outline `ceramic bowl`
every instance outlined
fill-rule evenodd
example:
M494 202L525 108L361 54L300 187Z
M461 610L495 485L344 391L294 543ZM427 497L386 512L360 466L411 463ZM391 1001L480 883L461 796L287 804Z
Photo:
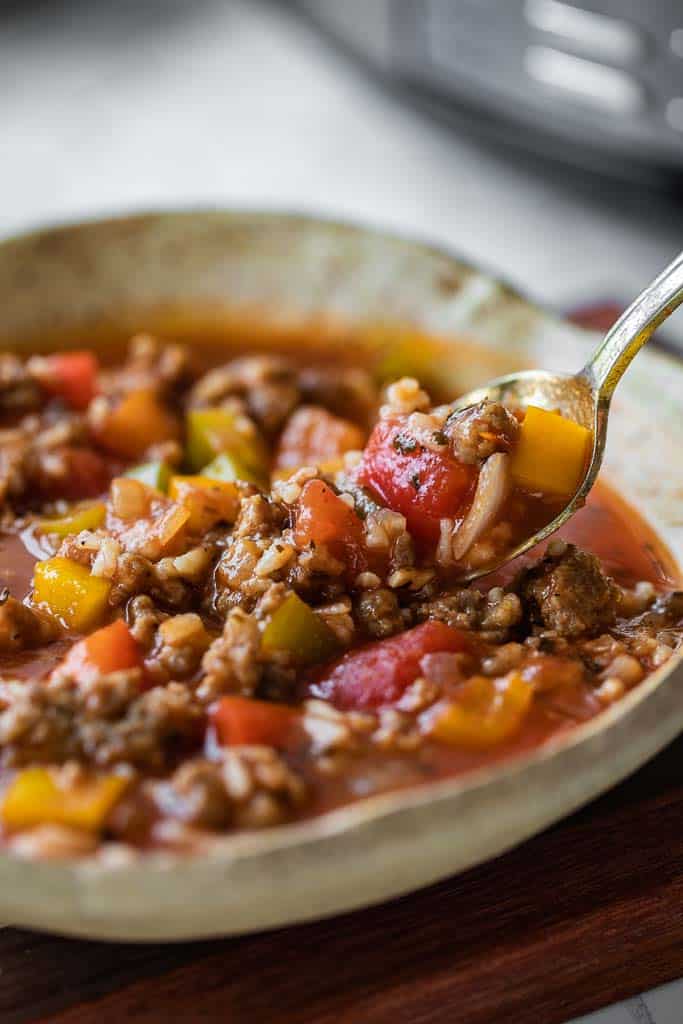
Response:
M597 337L533 305L504 285L444 250L359 227L306 217L265 213L208 211L152 214L50 229L0 243L0 345L24 350L81 340L104 346L116 336L145 328L165 333L231 335L279 344L302 332L331 348L361 342L390 359L397 344L419 351L419 336L428 334L456 356L428 369L447 386L461 390L523 365L573 370L580 366ZM0 854L0 918L6 922L96 938L154 940L233 934L319 917L385 900L491 858L574 810L631 773L683 729L683 670L676 656L609 711L533 753L471 775L371 798L317 819L264 832L223 837L195 857L154 853L134 860L112 854L92 861L35 863ZM645 516L669 548L677 564L683 563L683 457L678 440L683 434L683 367L654 349L643 351L617 392L604 473Z

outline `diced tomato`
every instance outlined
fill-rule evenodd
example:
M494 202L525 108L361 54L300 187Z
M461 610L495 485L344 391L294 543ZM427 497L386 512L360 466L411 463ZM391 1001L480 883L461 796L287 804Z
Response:
M371 643L349 652L339 659L316 673L308 688L310 695L328 700L341 710L366 709L390 705L397 701L420 673L420 661L426 654L445 651L458 652L468 649L468 641L463 633L438 621L428 621L403 633L388 639Z
M59 450L59 455L65 460L67 471L64 476L46 481L41 493L44 498L56 499L61 498L71 501L76 501L80 499L98 497L107 491L111 480L115 473L115 467L109 459L89 449L71 446L67 446Z
M126 624L120 619L113 623L94 632L72 646L61 666L70 671L80 683L87 682L95 676L137 668L143 669L143 658L141 649Z
M363 431L350 421L334 415L322 407L305 405L299 407L289 419L280 437L274 463L276 469L295 467L306 465L318 465L341 455L350 450L362 448L364 441Z
M408 530L421 546L433 546L439 541L440 520L461 515L477 481L474 467L460 463L447 450L440 451L429 449L419 443L406 432L406 415L378 421L367 443L357 477L359 483L371 489L385 505L406 517Z
M301 550L311 544L324 544L333 556L346 564L349 575L353 577L367 567L362 523L358 515L320 479L310 480L304 487L298 503L294 533L295 543Z
M247 745L264 745L279 748L285 747L298 718L298 712L293 708L265 701L239 696L228 696L220 699L212 708L210 714L210 722L215 731L218 742L222 745L232 746Z
M88 351L73 351L47 355L42 363L44 370L40 376L42 386L50 394L60 397L71 407L78 410L85 410L97 392L98 363L94 354Z

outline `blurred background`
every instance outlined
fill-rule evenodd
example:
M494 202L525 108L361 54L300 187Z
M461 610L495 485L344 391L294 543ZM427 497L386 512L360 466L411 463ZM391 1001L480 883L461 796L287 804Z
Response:
M166 206L221 204L305 209L362 220L445 243L546 303L567 309L628 300L683 244L683 1L671 0L327 0L281 3L252 0L7 0L0 4L0 233L6 234L51 221ZM668 328L669 337L683 342L680 312Z

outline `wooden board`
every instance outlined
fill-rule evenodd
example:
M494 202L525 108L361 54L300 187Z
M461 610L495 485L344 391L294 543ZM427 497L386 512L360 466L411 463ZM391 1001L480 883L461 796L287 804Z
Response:
M68 940L11 929L0 931L0 1022L10 1024L44 1021L53 1024L143 1024L209 1022L267 1024L557 1024L683 974L683 738L635 776L585 810L501 858L421 892L375 908L313 924L230 940L162 946L115 945Z

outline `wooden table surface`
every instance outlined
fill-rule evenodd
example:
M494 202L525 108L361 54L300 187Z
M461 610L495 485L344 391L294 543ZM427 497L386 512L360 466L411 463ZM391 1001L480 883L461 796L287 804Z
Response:
M557 1024L683 974L683 738L628 781L568 820L494 861L422 891L381 906L321 922L229 940L171 945L120 945L69 940L12 929L0 930L0 1021L4 1024L83 1024L228 1022L243 1024Z

